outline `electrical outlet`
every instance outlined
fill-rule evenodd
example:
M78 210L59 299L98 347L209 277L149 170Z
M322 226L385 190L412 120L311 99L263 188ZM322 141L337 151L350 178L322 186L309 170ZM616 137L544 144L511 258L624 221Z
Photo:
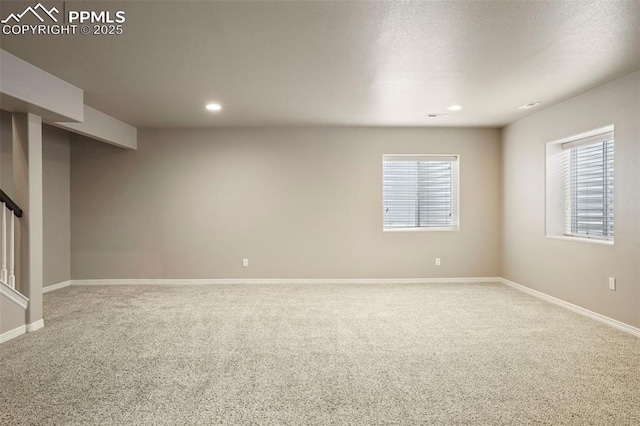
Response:
M435 264L436 266L440 266L441 264L441 259L439 258L435 258Z
M242 265L243 267L247 267L249 266L249 262L248 259L243 259L242 261Z
M616 288L616 281L614 277L609 277L609 289L611 290L615 290Z

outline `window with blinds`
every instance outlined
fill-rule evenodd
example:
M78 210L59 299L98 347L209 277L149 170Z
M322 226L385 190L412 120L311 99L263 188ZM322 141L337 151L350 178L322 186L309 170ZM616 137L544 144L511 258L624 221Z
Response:
M453 230L458 228L458 156L384 155L383 160L383 230L409 230L413 229L438 230Z
M614 234L614 144L613 131L602 134L562 144L562 148L568 152L569 174L567 191L568 195L566 224L568 235L609 240L613 240Z

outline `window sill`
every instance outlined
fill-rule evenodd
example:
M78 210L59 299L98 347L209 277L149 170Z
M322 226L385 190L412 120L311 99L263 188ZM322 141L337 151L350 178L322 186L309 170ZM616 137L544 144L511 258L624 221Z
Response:
M602 245L613 246L615 241L610 240L606 240L591 238L578 237L574 236L560 235L546 235L546 238L556 239L568 241L579 242Z
M383 229L383 232L425 232L442 231L446 232L455 231L459 231L459 226L453 227L425 227L403 228L399 228Z

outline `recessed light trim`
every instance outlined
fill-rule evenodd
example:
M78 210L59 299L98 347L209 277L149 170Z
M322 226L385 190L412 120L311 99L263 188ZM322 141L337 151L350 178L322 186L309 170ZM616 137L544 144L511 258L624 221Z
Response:
M462 106L458 105L452 105L448 107L448 110L453 111L458 111L462 109Z
M221 105L217 103L209 103L206 105L206 109L210 111L215 111L213 112L219 111L222 109Z
M536 102L532 102L524 104L518 107L518 109L525 110L536 107L537 106L541 104L541 102L537 101Z

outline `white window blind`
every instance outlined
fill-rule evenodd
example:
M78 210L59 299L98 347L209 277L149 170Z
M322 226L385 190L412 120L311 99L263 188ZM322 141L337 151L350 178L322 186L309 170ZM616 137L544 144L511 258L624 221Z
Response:
M385 230L413 228L456 228L458 223L457 212L458 176L457 170L458 156L394 156L388 155L383 157L383 225Z
M563 148L569 151L569 185L567 189L568 196L567 227L567 234L575 236L612 240L614 236L614 145L613 132L582 140L578 140L563 144Z

